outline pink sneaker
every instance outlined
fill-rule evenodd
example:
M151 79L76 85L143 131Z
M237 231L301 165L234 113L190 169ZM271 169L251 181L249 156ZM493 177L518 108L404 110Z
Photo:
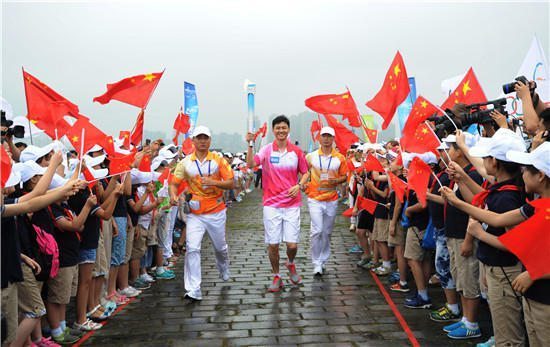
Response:
M272 284L268 287L268 291L271 292L278 292L282 289L284 285L282 279L279 277L281 276L274 276Z
M115 293L110 294L106 299L114 302L118 306L128 303L129 301L126 296L122 295L117 294L119 293L113 292Z
M287 261L286 266L289 271L289 274L290 280L294 285L298 285L301 284L302 280L302 278L297 274L296 267L295 263L288 263Z
M32 343L31 346L42 347L59 347L62 346L58 344L53 341L51 337L47 338L42 337L40 341L36 343Z

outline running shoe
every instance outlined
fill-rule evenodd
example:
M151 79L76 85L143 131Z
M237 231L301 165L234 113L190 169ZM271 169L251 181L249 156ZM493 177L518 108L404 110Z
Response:
M383 266L382 266L375 268L373 271L376 275L381 276L386 276L390 274L392 272L391 269Z
M295 263L288 263L288 261L285 265L287 268L289 272L289 278L292 283L292 284L297 285L301 284L302 280L302 278L297 274L296 267Z
M283 282L280 276L274 276L273 280L270 286L268 287L268 291L271 292L279 292L284 286Z
M399 280L395 283L390 286L390 290L392 291L401 292L405 293L410 291L408 284L402 285L399 282Z
M53 340L52 339L51 337L48 338L42 337L40 341L33 343L31 346L33 345L39 347L58 347L63 344L71 344L69 343L60 343ZM78 337L77 340L72 343L78 341ZM63 335L62 333L61 336Z
M201 301L202 299L202 294L200 291L195 293L187 292L184 297L184 298L188 299L192 301Z
M362 253L365 251L357 244L353 246L348 250L348 253L354 254L358 253Z
M464 322L460 321L457 322L443 327L443 331L448 333L452 331L461 327L465 327L465 326Z
M176 277L174 273L173 272L169 270L166 270L160 273L157 272L155 276L156 279L159 280L170 280L175 278Z
M98 330L102 328L102 325L98 323L96 323L88 319L84 322L85 323L80 324L76 322L73 325L74 328L83 331L91 331Z
M227 269L220 273L219 277L225 282L229 281L229 280L231 277L231 273L229 269Z
M36 343L37 346L52 346L48 344L46 344L50 342L55 342L56 344L63 345L71 345L77 342L80 338L80 336L77 336L71 335L69 331L65 330L58 336L53 336L46 341L43 340L47 340L43 338L40 342ZM46 343L42 343L44 342L42 341L46 342Z
M404 306L408 308L419 309L431 308L431 299L425 300L419 295L415 296L410 298L405 299Z
M138 290L142 291L150 288L151 286L151 284L147 282L140 278L137 278L132 285L132 286Z
M451 331L447 334L448 337L452 339L468 339L477 338L482 336L480 329L478 327L474 329L469 329L464 325L460 327Z
M495 347L496 345L495 341L494 336L491 336L488 341L481 343L479 343L475 346L478 347Z
M373 262L372 260L366 264L361 267L368 270L379 267L381 264L377 262Z
M452 312L448 307L447 304L439 309L434 311L430 312L429 317L432 321L439 322L449 322L458 321L461 319L461 315L457 315Z
M146 273L144 274L142 274L138 277L140 278L146 282L150 283L154 283L155 281L155 279L150 275Z
M362 258L355 264L359 267L362 267L369 263L369 262L371 258Z
M129 286L122 290L120 290L117 292L121 295L127 296L125 297L130 298L138 296L142 292L131 286Z
M314 268L313 272L314 276L322 276L323 274L323 267L320 265L316 265Z

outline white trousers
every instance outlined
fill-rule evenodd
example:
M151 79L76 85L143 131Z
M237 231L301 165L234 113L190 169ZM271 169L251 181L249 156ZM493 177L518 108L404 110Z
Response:
M172 242L169 233L170 218L170 214L165 212L159 212L163 214L159 218L157 229L158 243L162 250L164 260L172 256L172 250L171 245L172 247Z
M216 213L197 215L192 213L188 215L187 222L186 249L184 275L184 283L186 291L196 298L201 296L200 288L201 282L201 255L200 253L202 240L206 231L214 247L217 269L222 273L229 268L228 247L225 236L226 214L226 209Z
M320 201L309 198L308 201L311 223L310 229L311 251L312 262L314 266L322 266L328 261L331 252L330 245L330 238L334 225L336 214L337 204L338 204L337 200L333 201Z

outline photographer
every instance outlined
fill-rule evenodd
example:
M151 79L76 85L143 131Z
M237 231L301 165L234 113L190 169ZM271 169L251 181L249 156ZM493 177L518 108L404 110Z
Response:
M16 129L12 128L13 121L6 118L6 114L4 110L0 110L1 116L0 127L1 125L1 141L2 143L6 142L12 155L12 159L15 161L19 161L20 151L15 145L13 141L13 137L16 130L20 131L20 129ZM16 137L22 137L24 133L24 129L22 134L21 134ZM16 127L19 128L21 127Z
M535 135L539 129L540 131L539 124L540 119L539 116L545 109L545 104L540 100L539 95L535 92L536 84L534 81L529 81L528 83L524 83L521 78L517 78L514 87L517 97L521 100L523 109L523 119L526 131L530 135Z

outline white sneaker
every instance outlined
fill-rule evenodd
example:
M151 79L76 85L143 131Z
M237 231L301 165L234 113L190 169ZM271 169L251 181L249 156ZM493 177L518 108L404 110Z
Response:
M120 293L118 294L120 294L130 298L138 296L141 292L133 287L129 286L122 290L117 291Z
M316 265L314 268L313 274L316 275L320 276L323 275L323 267L319 265Z
M229 269L227 269L221 273L220 274L220 278L225 282L229 281L229 280L231 277L231 273Z
M199 301L202 300L202 293L200 291L195 293L187 292L184 297L187 298L191 299L195 301Z
M146 273L147 274L144 274L140 275L140 278L146 282L150 283L154 283L155 281L155 279L153 277Z
M76 322L75 321L73 326L75 330L76 329L83 331L89 331L98 330L102 328L102 325L94 322L89 319L87 319L84 323L80 324L79 324Z
M246 189L246 193L250 193L253 191L250 189Z

